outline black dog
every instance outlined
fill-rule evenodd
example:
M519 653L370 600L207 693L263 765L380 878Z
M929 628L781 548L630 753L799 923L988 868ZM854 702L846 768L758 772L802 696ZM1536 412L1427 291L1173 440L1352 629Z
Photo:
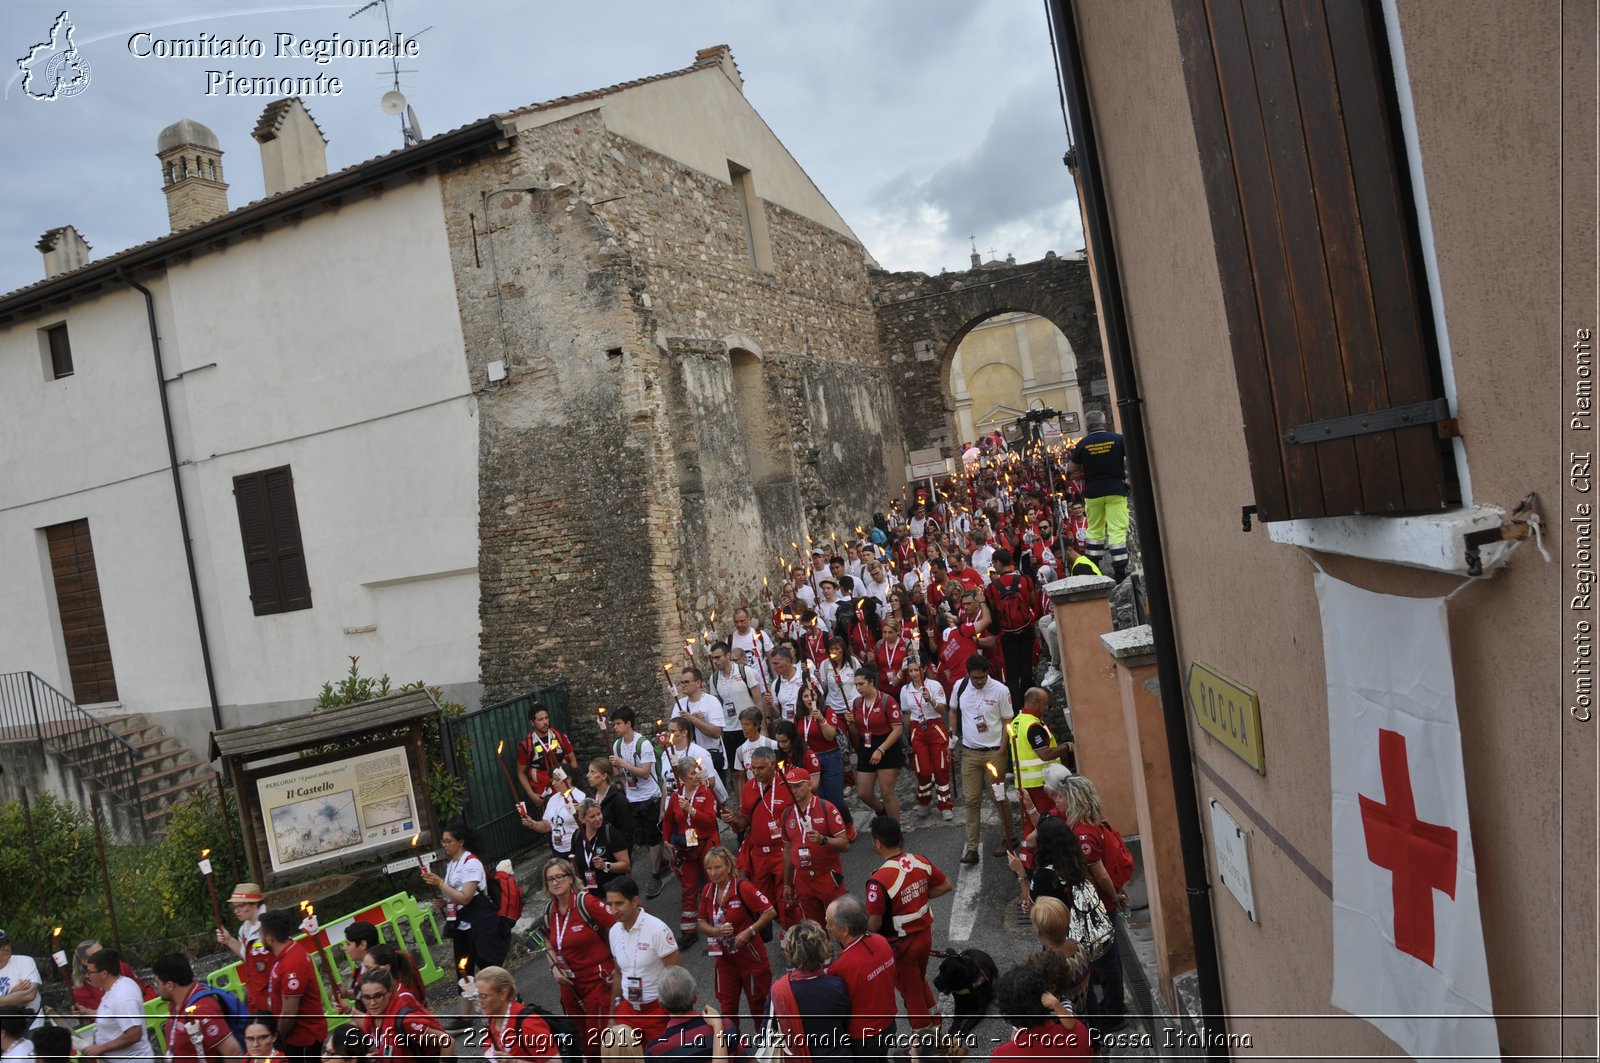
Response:
M981 1022L990 1009L994 994L994 983L998 976L997 966L988 953L978 949L967 949L958 953L934 952L943 957L932 985L938 992L951 994L954 1001L954 1013L949 1033L956 1037L965 1037Z

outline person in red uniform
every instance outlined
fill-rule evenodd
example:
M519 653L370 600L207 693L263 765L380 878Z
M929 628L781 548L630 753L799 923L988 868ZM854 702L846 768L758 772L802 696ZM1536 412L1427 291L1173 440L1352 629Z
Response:
M874 848L884 862L869 878L864 891L869 930L887 938L896 956L896 981L913 1030L939 1026L934 995L925 975L931 952L933 919L931 901L954 888L947 876L927 859L904 851L901 824L886 816L876 816L871 825Z
M207 987L197 983L189 960L181 954L170 954L157 959L152 965L159 996L167 1002L170 1017L164 1029L169 1061L188 1060L234 1060L243 1055L244 1049L232 1032L227 1016L213 992L206 992Z
M322 1041L327 1033L327 1021L323 1011L320 986L309 951L303 943L293 940L298 927L294 912L287 910L271 910L262 915L260 921L261 940L275 957L268 985L268 1009L277 1019L278 1048L291 1060L309 1060L318 1058Z
M792 803L787 789L777 777L776 754L772 749L763 747L753 751L749 759L752 777L741 790L739 811L726 810L723 819L744 837L739 856L740 867L752 883L767 897L781 901L783 882L783 831ZM789 906L780 904L777 921L785 928L798 921L798 915L792 915Z
M253 1015L267 1013L267 988L274 960L272 952L260 941L259 920L266 910L262 886L253 882L245 882L237 885L227 902L240 922L240 930L237 938L219 926L216 932L217 941L227 947L241 959L239 974L246 991L246 1006Z
M548 859L542 869L542 882L551 899L543 920L543 931L552 978L558 983L563 1011L576 1027L585 1058L596 1062L600 1057L600 1032L608 1008L612 973L616 965L609 946L608 934L616 919L602 900L583 888L573 864L562 858Z
M949 730L946 722L947 690L939 680L928 676L919 657L912 657L907 664L908 679L901 691L900 698L903 719L910 728L913 768L917 781L916 799L920 816L928 816L935 799L945 821L953 820L949 740Z
M529 711L530 731L518 746L516 757L519 783L527 797L531 818L540 820L543 807L552 791L550 772L558 766L565 766L569 778L576 777L578 765L575 749L569 737L551 726L548 710L536 704Z
M699 931L707 936L707 955L715 958L715 992L726 1022L737 1029L740 993L745 996L753 1023L759 1025L766 1013L771 985L771 967L765 940L760 936L762 928L773 922L777 913L768 895L738 875L733 854L721 846L711 849L703 859L708 882L702 889L699 902Z
M846 893L839 855L850 847L842 817L832 804L814 794L811 775L802 768L789 768L784 776L794 803L786 817L784 829L784 881L783 896L786 904L798 905L806 918L822 922L828 903Z
M888 1061L893 1053L897 1011L894 970L896 963L895 953L883 936L868 931L868 914L860 900L848 895L836 899L826 908L826 928L840 947L840 953L828 967L828 973L840 977L847 987L851 1004L849 1031L855 1045L857 1061Z
M916 643L905 630L904 623L900 617L892 613L882 620L883 635L874 652L874 660L879 678L879 687L885 694L898 699L900 690L906 678L904 669L909 658L916 655L918 648Z
M821 782L822 766L818 755L803 742L794 723L787 720L780 720L772 725L772 736L777 743L778 767L785 771L797 767L807 772L814 784Z
M989 1060L1037 1061L1094 1057L1088 1030L1050 990L1044 979L1035 968L1027 964L1021 964L1002 973L995 983L995 1007L1002 1021L1017 1029L1013 1038L990 1051Z
M475 980L485 1019L483 1049L485 1058L492 1060L525 1060L534 1063L561 1060L560 1045L544 1018L529 1006L517 1003L517 986L511 973L498 965L478 970ZM585 1045L586 1058L599 1058L598 1035L593 1045ZM595 1056L586 1055L592 1047Z
M436 1016L425 1007L397 994L395 980L386 970L374 969L362 974L359 990L359 999L363 1009L363 1031L372 1039L375 1055L391 1058L418 1060L454 1055L455 1044Z
M671 764L677 780L676 792L666 796L663 803L663 833L669 843L673 866L681 886L680 923L680 948L687 948L697 941L699 897L705 877L703 859L706 852L719 844L719 805L713 788L704 777L699 762L693 755L684 754Z
M906 761L901 741L904 731L899 700L879 689L877 669L865 667L855 673L854 682L858 696L852 707L860 728L860 744L857 750L858 798L876 812L898 819L899 809L896 780Z

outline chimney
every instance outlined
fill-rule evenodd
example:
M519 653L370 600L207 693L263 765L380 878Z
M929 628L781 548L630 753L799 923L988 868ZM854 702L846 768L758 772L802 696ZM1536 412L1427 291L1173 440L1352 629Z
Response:
M704 66L717 65L739 91L743 94L743 81L729 46L725 43L697 50L694 66Z
M167 198L170 227L175 232L205 222L228 212L227 189L220 158L223 153L215 135L209 128L193 120L184 119L164 129L158 137L158 159L162 162L163 188Z
M300 98L290 97L274 101L266 107L252 133L260 148L266 195L271 196L305 184L327 175L326 138Z
M76 270L89 262L90 247L72 224L48 230L37 243L36 248L43 254L46 279Z
M1006 266L1016 266L1016 260L1014 254L1008 251L1005 261Z

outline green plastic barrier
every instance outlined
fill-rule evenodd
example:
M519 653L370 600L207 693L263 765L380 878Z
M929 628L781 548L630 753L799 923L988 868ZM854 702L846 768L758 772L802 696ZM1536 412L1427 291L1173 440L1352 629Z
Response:
M347 981L351 972L343 947L345 926L357 920L375 925L381 941L409 952L416 960L425 989L453 974L434 960L432 947L445 943L432 904L423 904L410 894L398 893L362 910L329 922L320 921L316 935L300 934L296 939L309 945L317 973L323 1012L332 1031L350 1022L352 1017L339 1012L330 980ZM156 1055L166 1054L164 1027L170 1016L167 1003L159 998L145 1003L146 1027ZM242 1002L247 998L239 960L206 976L206 984L232 993ZM91 1023L77 1030L78 1035L90 1038L93 1027Z

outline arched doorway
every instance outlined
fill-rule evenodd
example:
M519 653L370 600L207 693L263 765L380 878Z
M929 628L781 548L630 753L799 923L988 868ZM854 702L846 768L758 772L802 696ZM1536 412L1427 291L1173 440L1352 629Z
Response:
M1078 378L1076 355L1067 336L1048 319L1026 312L1006 310L973 323L954 340L944 376L946 408L954 443L962 443L996 430L1003 430L1027 411L1047 407L1065 413L1069 432L1081 425L1086 402Z

